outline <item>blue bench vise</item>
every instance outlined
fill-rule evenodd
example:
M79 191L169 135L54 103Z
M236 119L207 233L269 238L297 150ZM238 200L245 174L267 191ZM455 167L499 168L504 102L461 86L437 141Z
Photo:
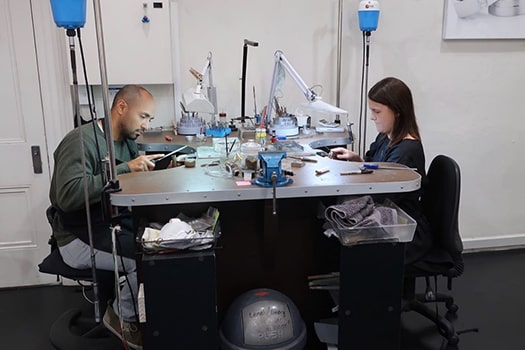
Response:
M261 165L261 174L256 177L252 182L254 184L263 187L282 187L293 183L293 179L285 175L282 170L281 163L282 159L286 157L286 152L259 152L258 157L260 161Z

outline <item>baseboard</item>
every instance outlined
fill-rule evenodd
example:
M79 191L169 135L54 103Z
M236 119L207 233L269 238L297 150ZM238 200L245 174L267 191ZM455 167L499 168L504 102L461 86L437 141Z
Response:
M492 237L468 238L463 239L464 250L467 252L471 251L490 250L512 249L525 247L525 234L520 234L516 235L511 235Z

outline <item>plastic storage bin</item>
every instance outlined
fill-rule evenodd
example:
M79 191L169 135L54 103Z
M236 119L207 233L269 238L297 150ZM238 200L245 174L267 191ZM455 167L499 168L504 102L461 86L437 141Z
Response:
M388 225L361 227L338 228L332 225L332 227L337 234L341 244L347 246L359 244L369 244L385 242L411 242L417 225L416 221L400 208L392 202L387 200L386 202L377 206L387 206L395 209L397 213L397 223L392 225Z

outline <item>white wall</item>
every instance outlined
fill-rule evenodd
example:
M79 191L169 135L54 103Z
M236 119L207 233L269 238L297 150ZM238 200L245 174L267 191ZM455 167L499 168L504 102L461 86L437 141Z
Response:
M443 3L438 1L382 1L381 28L375 36L371 81L386 75L399 76L412 87L427 157L427 165L435 154L443 153L454 157L461 166L463 183L461 214L461 231L464 237L474 239L496 236L521 235L525 234L525 211L521 202L524 195L523 182L525 167L520 154L525 145L522 135L525 131L525 124L521 118L520 105L525 95L520 87L525 78L525 69L520 69L520 65L525 61L525 44L524 40L504 41L441 41ZM524 243L522 238L513 241Z
M525 243L525 213L521 201L525 194L523 182L525 167L519 152L525 147L522 135L525 130L520 107L525 96L522 85L525 80L525 41L519 40L442 41L443 1L413 0L382 0L379 29L372 34L370 85L386 76L396 76L405 81L413 90L417 114L427 155L427 166L436 154L447 154L456 159L462 168L461 232L470 247ZM322 96L326 102L335 103L337 18L337 0L316 1L312 0L251 0L171 0L178 10L178 29L180 33L180 87L184 90L194 85L195 79L187 72L190 66L201 70L209 50L213 52L215 86L218 90L219 110L227 112L229 117L238 116L240 111L240 85L243 38L260 42L259 48L249 48L246 111L251 114L253 103L251 89L255 84L259 109L267 103L275 50L281 49L308 85L323 84ZM344 1L343 61L341 106L350 112L349 120L356 123L359 110L358 102L361 64L361 34L358 29L356 11L358 0ZM156 98L166 104L153 126L170 125L173 114L171 100L172 88L160 88L155 91ZM291 112L303 99L295 85L288 80L284 88L282 101ZM373 123L369 123L369 141L375 136Z

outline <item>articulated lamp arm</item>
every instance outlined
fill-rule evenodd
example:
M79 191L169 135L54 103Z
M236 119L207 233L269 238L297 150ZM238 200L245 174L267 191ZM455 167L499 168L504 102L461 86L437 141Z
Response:
M335 114L337 115L348 114L348 112L339 108L322 101L321 97L319 96L309 88L281 51L276 51L275 56L275 62L273 75L266 115L264 122L269 124L273 107L273 100L275 93L279 72L279 66L282 66L291 77L302 92L306 98L308 107L315 110Z
M269 124L273 107L273 100L275 93L278 78L279 70L279 66L282 66L291 77L309 102L312 102L316 100L317 96L306 84L283 54L283 52L279 50L275 52L275 62L270 92L269 99L267 106L266 116L265 118L266 124Z

